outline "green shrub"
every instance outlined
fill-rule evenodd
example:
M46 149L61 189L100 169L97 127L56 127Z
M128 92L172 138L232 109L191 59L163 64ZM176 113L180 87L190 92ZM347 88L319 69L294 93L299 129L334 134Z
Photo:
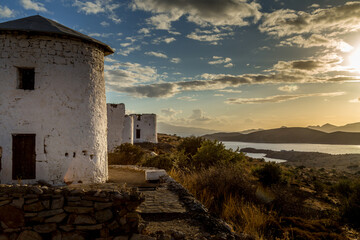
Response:
M269 186L273 184L277 184L281 182L282 178L282 176L281 178L282 172L280 166L275 163L266 163L261 167L254 170L253 174L257 177L258 177L260 182L265 186Z
M145 158L141 164L142 166L149 167L155 167L160 169L171 170L173 166L174 162L172 154L161 154L163 155L152 156L154 157Z
M145 152L139 146L133 145L129 143L125 143L121 145L117 147L116 147L114 151L108 154L108 161L111 166L111 164L126 165L134 165L138 164L143 161L143 160L145 156Z
M234 163L244 160L245 157L243 153L234 152L234 151L230 149L226 149L223 143L215 140L214 141L206 140L202 142L200 149L198 147L197 153L193 156L193 160L192 162L193 166L197 169L209 168L209 167L221 164L225 164Z
M205 140L204 138L192 136L190 137L183 138L181 142L178 146L178 150L181 151L190 159L197 153L199 147L200 149L201 145Z

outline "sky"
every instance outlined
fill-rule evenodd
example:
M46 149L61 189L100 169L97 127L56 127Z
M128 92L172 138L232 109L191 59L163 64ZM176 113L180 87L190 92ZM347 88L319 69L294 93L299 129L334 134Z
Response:
M0 0L0 23L38 14L102 41L114 49L115 53L105 58L105 70L107 103L125 103L127 113L157 113L158 121L180 126L198 127L223 131L237 131L256 128L271 128L330 124L341 125L360 121L360 1L324 0L320 1L298 0L261 0L255 1L235 0L32 0Z

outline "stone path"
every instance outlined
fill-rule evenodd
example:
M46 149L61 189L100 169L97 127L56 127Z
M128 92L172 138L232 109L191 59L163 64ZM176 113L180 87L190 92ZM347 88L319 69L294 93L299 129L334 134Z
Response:
M201 240L212 239L224 240L231 239L244 239L231 233L229 228L224 222L209 215L206 209L196 200L178 183L169 178L165 182L156 184L152 183L146 183L145 178L144 169L132 166L117 166L111 165L109 168L109 182L120 183L126 183L127 186L136 187L144 195L145 200L138 209L138 211L145 222L146 228L143 229L145 233L157 239L197 239Z

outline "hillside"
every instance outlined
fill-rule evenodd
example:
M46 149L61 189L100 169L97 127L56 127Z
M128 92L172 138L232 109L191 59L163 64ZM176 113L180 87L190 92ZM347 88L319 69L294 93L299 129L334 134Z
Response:
M266 130L251 133L247 134L235 133L222 133L208 134L203 136L204 138L211 139L215 139L221 141L239 141L243 142L266 143L298 143L321 144L333 144L356 145L360 145L360 133L344 132L340 132L326 133L321 131L305 128L296 127L294 128L282 128Z
M360 132L360 122L356 122L358 123L352 123L341 126L336 126L328 123L321 126L308 126L308 128L325 132L327 132L327 133L339 131L344 132Z

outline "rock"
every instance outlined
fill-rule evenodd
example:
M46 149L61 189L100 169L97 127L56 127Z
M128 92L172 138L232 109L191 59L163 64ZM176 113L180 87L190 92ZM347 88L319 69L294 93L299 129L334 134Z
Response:
M33 227L35 228L33 228L36 232L41 233L49 233L55 231L57 227L55 223L46 223L48 224L37 225Z
M68 196L67 199L67 201L72 202L77 202L81 200L81 197L77 196Z
M20 197L22 198L14 199L11 204L11 205L21 209L23 207L24 203L24 198Z
M184 233L180 231L174 231L172 234L172 235L175 239L176 240L180 240L185 239L186 236L185 233Z
M0 201L0 206L6 205L7 204L11 202L11 200L3 200L5 201Z
M19 240L42 240L42 237L36 232L28 230L24 230L26 231L21 232L18 238L16 239Z
M114 221L107 225L110 230L113 231L114 231L114 230L119 228L119 225L115 219Z
M58 209L63 207L64 203L64 197L59 197L61 198L54 199L52 200L51 209Z
M74 230L74 226L72 225L65 225L63 226L59 226L59 228L66 232L70 232L70 231Z
M88 231L99 230L103 228L103 225L102 224L99 224L95 225L80 225L76 226L76 229L82 231Z
M128 240L128 237L126 236L118 236L113 239L114 240Z
M106 221L110 220L113 216L112 211L110 209L106 209L104 210L95 212L95 219L100 223L106 222Z
M24 205L24 211L33 212L38 212L44 209L45 209L41 202L36 202L28 205Z
M106 198L91 196L85 196L84 195L83 200L86 200L100 202L109 202L109 200L110 199Z
M24 216L27 217L34 217L38 215L39 214L35 212L31 212L29 213L25 213Z
M94 211L92 207L73 207L68 206L64 207L64 209L66 212L81 214L90 213Z
M37 187L32 187L31 189L33 193L38 194L42 194L43 192L43 190L39 187L35 186Z
M62 240L62 235L60 231L55 231L52 235L51 240Z
M0 206L0 221L3 222L6 226L10 228L14 228L23 227L25 223L24 215L23 211L13 206L10 205Z
M59 223L63 221L67 215L66 213L61 213L63 214L59 214L46 219L45 218L45 223Z
M2 234L0 236L0 240L9 240L9 239L6 235Z
M31 204L38 201L40 199L36 198L30 198L32 199L27 199L25 203L27 204Z
M47 209L50 209L50 200L46 200L42 201L43 206Z
M62 233L62 240L86 240L84 236L82 234L75 232L64 232L66 233Z
M148 181L158 181L161 179L159 178L167 175L167 174L165 170L161 169L157 170L146 170L145 173L145 180Z
M62 209L57 209L53 210L48 210L40 212L38 214L39 217L47 217L56 215L64 212L64 210Z
M95 202L95 205L94 206L96 210L102 210L106 208L110 208L113 204L112 202L107 203L103 203Z
M53 187L52 186L52 185L46 181L41 179L42 180L38 180L37 183L41 186Z
M96 224L96 220L92 217L88 215L81 215L71 214L68 220L68 224L73 224L77 225L86 224Z
M126 216L127 223L128 222L138 222L140 219L140 215L137 213L128 213Z

